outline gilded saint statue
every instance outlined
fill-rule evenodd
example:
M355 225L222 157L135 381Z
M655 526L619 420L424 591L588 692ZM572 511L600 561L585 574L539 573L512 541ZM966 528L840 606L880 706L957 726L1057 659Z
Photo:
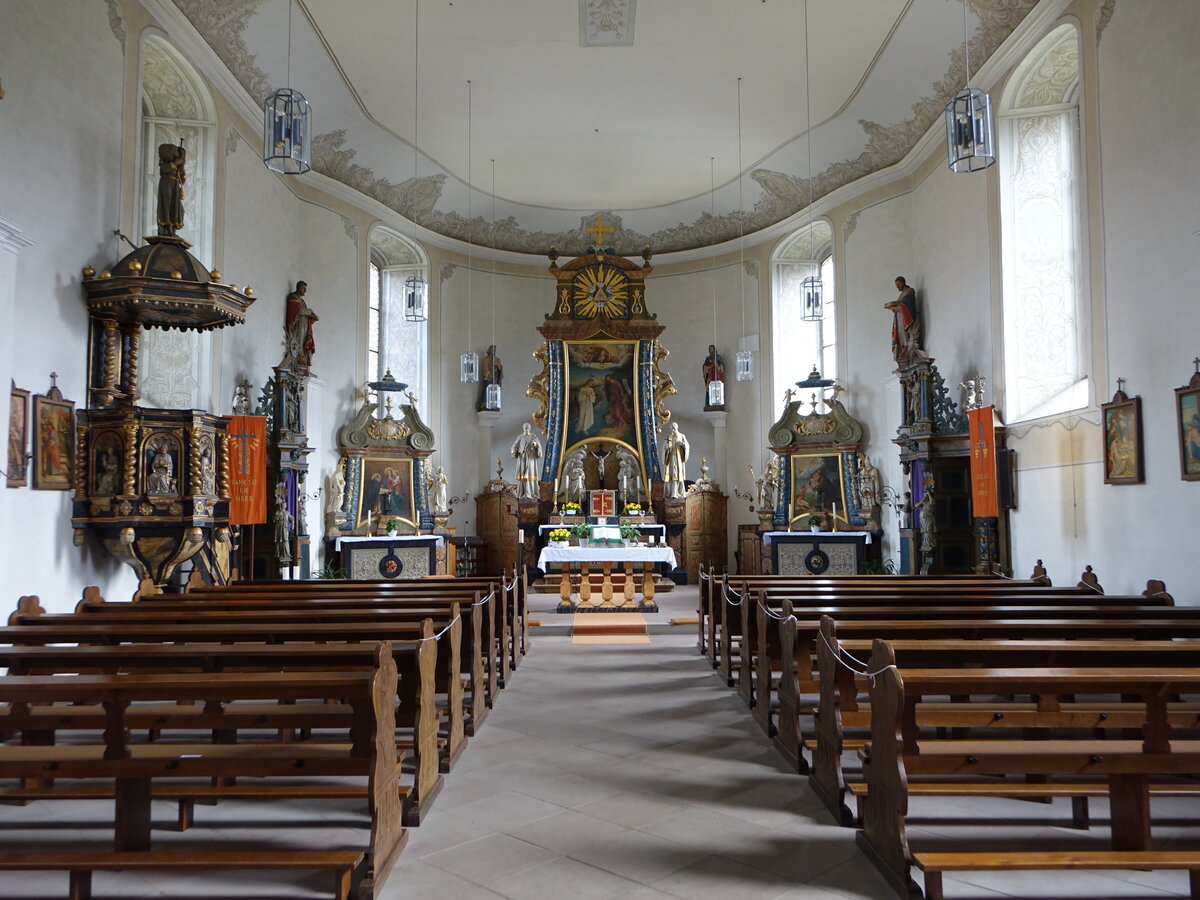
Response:
M920 347L922 339L922 327L915 290L908 285L904 276L897 276L894 281L899 294L897 299L885 303L884 307L892 312L893 318L891 337L892 352L897 366L906 366L920 359L926 358Z
M184 223L184 213L183 204L184 194L186 150L181 139L179 145L165 143L158 146L159 172L158 196L156 217L157 225L157 234L161 236L175 236Z

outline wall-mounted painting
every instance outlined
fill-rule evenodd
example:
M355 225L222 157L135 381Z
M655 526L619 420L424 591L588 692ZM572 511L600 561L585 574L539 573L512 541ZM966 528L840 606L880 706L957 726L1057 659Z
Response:
M834 504L837 504L837 519L845 525L848 508L846 498L846 487L843 475L842 454L837 452L824 453L794 454L790 456L791 480L791 504L790 519L804 518L819 513L832 513Z
M33 399L33 460L32 485L33 489L69 490L73 488L72 468L74 459L74 441L75 427L74 402L63 400L57 388L53 388L49 395L35 395Z
M1109 403L1101 404L1104 434L1104 483L1109 484L1139 484L1144 482L1144 468L1140 395L1130 398L1119 388Z
M16 387L13 382L10 395L10 413L6 475L6 486L12 488L28 485L28 416L30 392Z
M637 343L630 341L593 341L567 343L567 396L564 447L571 447L580 442L595 439L609 439L623 442L634 448L639 446L637 438L637 407L635 370Z
M413 462L412 458L386 457L367 457L362 460L361 486L357 516L357 528L366 528L369 512L373 522L395 518L415 529L418 525Z
M1200 480L1200 358L1193 361L1197 368L1188 385L1175 389L1179 431L1181 468L1181 477L1187 481Z

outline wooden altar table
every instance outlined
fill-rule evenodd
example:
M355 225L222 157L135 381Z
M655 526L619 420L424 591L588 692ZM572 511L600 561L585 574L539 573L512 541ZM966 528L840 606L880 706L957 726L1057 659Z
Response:
M653 600L655 591L653 566L658 563L668 563L673 569L677 563L673 548L662 546L614 547L548 547L541 551L537 567L547 572L551 564L561 564L559 613L596 611L657 612L659 608ZM590 563L600 563L603 573L600 604L592 604L589 568ZM612 571L614 563L623 565L625 576L622 603L613 603ZM580 568L580 582L577 603L572 603L571 564L578 564ZM637 562L642 564L642 601L635 603L635 582L634 567Z

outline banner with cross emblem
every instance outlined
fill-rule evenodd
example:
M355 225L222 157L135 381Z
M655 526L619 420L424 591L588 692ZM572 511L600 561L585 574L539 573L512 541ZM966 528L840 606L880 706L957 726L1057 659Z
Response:
M973 515L977 517L994 517L999 515L998 490L998 470L995 443L995 425L994 406L988 406L967 410L970 441L970 467L972 490Z
M266 461L266 417L239 415L230 417L227 432L227 439L229 443L229 482L230 486L229 519L231 524L262 524L267 522Z

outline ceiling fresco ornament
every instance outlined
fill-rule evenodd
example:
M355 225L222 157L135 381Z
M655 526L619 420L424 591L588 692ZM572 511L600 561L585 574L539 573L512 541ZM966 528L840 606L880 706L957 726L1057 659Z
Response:
M612 47L633 45L636 0L580 0L579 5L580 27L580 45L586 47Z
M119 0L106 0L109 25L114 36L122 46L122 51L124 52L128 30L123 18Z
M848 240L856 229L861 215L862 210L856 210L848 215L843 224L843 241Z
M228 157L236 152L240 139L240 135L235 127L230 126L226 132L225 147L225 152Z
M368 117L359 115L360 128L337 127L313 138L313 169L378 201L417 224L445 236L496 249L541 255L553 244L565 255L582 255L594 243L578 228L554 226L575 211L505 201L513 213L488 222L479 216L470 221L455 208L467 208L468 187L426 155L422 166L428 174L405 178L355 162L359 146L374 148L367 159L381 159L381 141L390 140ZM800 212L811 189L806 179L788 173L801 168L791 152L805 135L797 135L769 154L747 175L761 190L749 209L731 209L713 216L685 200L637 210L603 214L618 229L610 240L611 250L622 255L635 254L646 244L659 254L706 247L759 231ZM833 163L812 176L811 196L818 198L871 173L900 162L932 125L941 119L947 100L966 83L965 54L959 45L948 52L948 66L902 120L884 124L869 118L858 118L859 138L844 120L853 115L854 97L845 110L815 127L829 130L836 143ZM173 0L256 103L270 93L270 82L243 38L248 24L265 0ZM971 57L981 66L1035 6L1038 0L967 0L977 26L970 43ZM581 0L581 29L585 11L601 14L627 8L630 18L627 36L632 37L632 1ZM862 149L853 154L852 141ZM535 219L542 227L530 227Z
M1103 32L1111 20L1116 4L1116 0L1104 0L1096 14L1096 25L1095 23L1097 42L1098 42Z

